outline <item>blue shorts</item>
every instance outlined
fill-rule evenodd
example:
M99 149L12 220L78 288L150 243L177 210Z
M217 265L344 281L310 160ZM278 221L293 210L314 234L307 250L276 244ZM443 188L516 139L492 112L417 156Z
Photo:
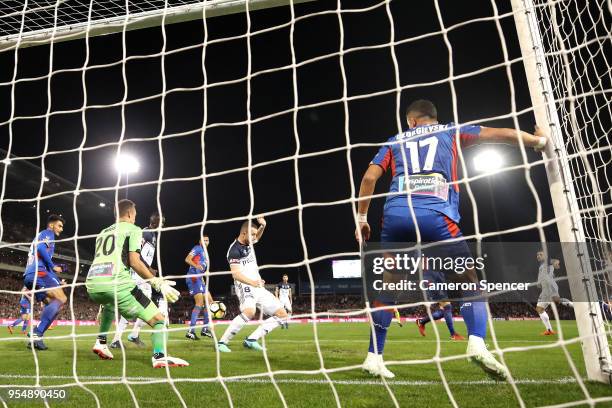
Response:
M21 307L20 310L20 315L27 314L29 315L30 313L30 309L29 307L25 308L26 307Z
M36 279L36 287L33 287L35 274L27 274L24 278L24 285L28 290L51 289L60 286L60 282L58 278L54 273L48 272L43 272L39 271L39 276ZM46 298L46 294L43 290L43 292L36 292L35 297L36 301L42 301ZM44 273L44 276L40 276L41 273Z
M203 281L201 277L187 277L186 280L187 287L191 296L193 296L197 294L202 294L206 293L206 286Z
M414 208L416 226L413 220L409 207L398 207L389 208L385 210L383 219L381 237L381 242L398 242L415 243L417 239L417 225L420 233L421 242L427 243L444 241L461 237L462 234L457 224L443 213L430 209ZM442 257L472 257L466 241L458 241L423 249L423 255ZM435 283L446 282L446 273L441 271L423 270L423 280ZM434 301L439 301L449 299L446 291L436 290L426 291L427 299Z

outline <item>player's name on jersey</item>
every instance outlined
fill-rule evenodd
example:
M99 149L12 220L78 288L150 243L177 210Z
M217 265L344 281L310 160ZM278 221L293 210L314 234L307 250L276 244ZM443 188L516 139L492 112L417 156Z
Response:
M433 125L425 126L421 126L414 129L415 130L410 130L399 134L395 137L399 140L427 134L435 133L448 128L448 124L435 124Z
M485 280L478 282L433 282L426 280L415 281L405 280L386 282L381 279L372 281L373 290L378 291L453 291L479 290L488 292L507 291L525 291L529 290L530 282L489 282Z

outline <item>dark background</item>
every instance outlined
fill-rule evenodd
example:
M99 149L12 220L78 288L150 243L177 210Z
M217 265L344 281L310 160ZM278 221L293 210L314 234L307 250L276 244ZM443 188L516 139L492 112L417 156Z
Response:
M433 2L391 2L392 26L385 5L372 1L343 1L340 27L336 1L321 0L296 6L294 41L298 101L294 127L293 73L291 67L290 7L281 7L250 13L250 32L287 24L246 38L247 22L245 13L190 22L127 32L124 49L121 33L75 41L0 52L0 148L10 150L11 157L24 158L69 182L45 186L38 206L37 199L43 172L20 174L15 159L9 168L1 211L3 221L18 218L36 227L36 209L43 220L48 211L64 213L68 221L63 239L93 235L114 221L111 207L114 197L126 197L126 189L116 189L118 180L112 164L121 139L121 151L135 154L141 162L140 173L130 176L129 183L149 183L129 187L128 197L138 203L138 224L144 227L159 202L168 230L161 235L161 261L164 275L181 275L187 270L183 258L198 239L202 226L209 235L212 271L228 270L225 254L246 215L272 212L264 238L257 246L258 263L280 265L261 271L267 282L274 282L287 272L292 282L307 280L308 268L299 265L303 260L357 251L351 203L331 204L357 194L360 179L378 148L359 143L383 143L405 125L403 113L410 100L427 97L437 105L441 122L474 121L489 126L512 127L512 81L517 112L528 111L516 117L522 129L532 132L534 123L522 62L513 19L508 1L497 1L501 37L497 27L491 1L440 1L441 13L453 53L450 57ZM465 235L494 231L535 224L538 200L542 206L543 221L553 217L544 169L541 165L510 171L471 182L472 199L462 185L461 227ZM331 258L309 263L315 281L331 280ZM540 241L536 226L492 239ZM508 167L524 162L517 148L498 145ZM104 210L91 203L91 192L75 196L70 182L90 190L110 204ZM377 241L383 200L374 200L369 213ZM228 291L231 280L228 275L211 280L212 293ZM474 175L471 158L486 146L465 150L468 177ZM401 93L398 107L392 48L396 55ZM93 253L93 238L78 238L79 249ZM338 50L376 46L344 53L345 83ZM386 192L390 180L386 177L377 185L377 193ZM547 227L547 239L556 240L555 228ZM294 154L312 154L330 149L334 151L294 159ZM508 51L509 73L504 64L503 43ZM456 89L456 109L453 113L451 85ZM540 160L540 155L528 150L528 161ZM388 46L392 33L400 44ZM527 179L534 181L535 194L528 188ZM16 60L16 83L12 82ZM449 75L464 77L449 81ZM368 11L350 12L370 6Z

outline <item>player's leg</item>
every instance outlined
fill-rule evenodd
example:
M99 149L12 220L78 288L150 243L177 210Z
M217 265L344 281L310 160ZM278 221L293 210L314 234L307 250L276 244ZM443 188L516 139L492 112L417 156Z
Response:
M195 333L196 324L204 305L204 294L200 292L196 292L198 293L194 293L193 298L195 303L191 315L190 326L188 331L185 337L192 340L200 340Z
M438 307L434 309L431 313L431 319L429 314L423 317L416 320L416 324L418 328L421 335L425 337L425 325L433 319L435 321L444 318L452 340L465 340L461 335L457 334L454 328L454 324L452 310L453 310L452 305L448 302L439 302Z
M162 314L164 316L166 327L169 327L169 308L168 303L163 297L157 298L157 299L155 303Z
M536 306L536 310L542 322L545 327L545 331L541 334L547 336L555 334L552 327L548 313L545 311L550 304L550 302L542 301L539 300Z
M115 317L115 304L113 292L98 292L96 293L88 293L91 300L96 303L100 304L100 308L98 316L99 328L97 339L92 349L92 352L98 355L102 359L110 360L115 358L107 345L107 337Z
M394 378L395 376L391 371L386 368L383 359L383 354L388 330L390 326L393 316L392 309L375 311L370 314L371 318L371 326L369 347L367 356L362 366L363 370L373 375L380 376L387 378ZM381 237L381 242L410 242L415 240L414 234L415 228L412 217L406 217L402 207L397 214L392 211L385 212L383 222ZM371 307L387 306L393 304L388 299L380 298L371 300Z
M264 288L257 288L256 303L259 304L264 314L270 316L270 317L265 320L246 338L243 344L247 348L259 351L264 350L258 343L259 339L275 329L284 325L287 320L288 316L287 312L278 299Z
M31 335L28 334L29 340L26 347L30 348L33 347L39 350L46 350L47 348L42 339L44 334L51 324L67 300L66 296L60 286L59 280L52 273L47 273L47 275L42 277L33 275L27 276L24 280L24 286L30 290L37 290L44 289L44 291L38 292L33 295L37 303L44 301L45 305L41 314L39 324L34 329Z
M429 312L424 317L418 318L415 322L419 332L423 337L426 336L426 324L432 320L436 321L445 317L445 312L440 301L448 298L448 297L445 291L433 290L426 290L425 293L426 299L430 301L438 301L437 307L432 305L432 307ZM445 277L443 273L429 270L425 270L423 273L423 279L431 283L440 283L444 281Z
M289 327L289 320L291 319L292 311L292 306L291 302L287 297L282 303L282 305L287 313L287 318L283 326L286 329L290 328Z
M559 304L564 306L573 308L573 302L566 298L561 298L557 292L555 292L555 293L552 297L552 299L558 306Z
M10 334L13 334L13 330L12 328L22 322L22 319L20 318L18 318L11 324L7 326L7 328Z
M144 347L145 343L141 340L139 336L140 330L146 323L141 318L137 318L130 333L127 337L128 341L134 344L139 347ZM152 299L152 289L150 284L145 282L140 284L139 287L144 294L149 298Z
M48 273L46 277L37 277L41 282L41 287L47 288L46 294L47 302L41 314L39 323L34 331L37 336L42 337L47 329L48 329L53 322L67 300L66 296L63 290L60 286L59 280L52 274Z
M466 340L463 336L456 332L454 327L453 310L453 305L449 302L440 302L440 306L441 306L444 312L444 317L446 325L449 331L451 340Z
M223 352L231 352L228 346L229 343L236 334L255 316L256 310L256 302L252 291L253 287L239 283L236 286L236 293L240 302L240 313L232 320L217 344L218 351Z
M602 314L602 315L606 321L608 323L612 322L612 309L608 303L600 300L599 302Z
M496 379L506 379L508 374L506 367L498 362L493 355L487 348L484 340L486 336L488 319L488 314L486 300L482 298L481 290L464 290L461 294L460 310L468 332L468 339L467 352L469 360L480 367L486 373ZM434 211L430 211L429 214L422 214L421 221L430 226L428 231L433 232L434 236L425 236L423 240L444 241L462 236L461 232L456 223L447 217ZM453 241L435 248L436 255L443 257L472 258L471 253L465 241ZM478 284L478 276L473 268L461 274L451 273L445 275L447 280L454 282L464 282Z
M121 340L123 333L127 327L129 323L127 319L125 317L121 316L121 318L117 324L116 327L115 334L112 341L110 345L111 348L120 348L121 346Z
M24 334L27 332L30 322L30 315L28 310L28 313L24 313L22 316L23 321L22 330L22 334Z
M147 323L152 329L151 341L153 349L152 362L153 368L170 367L188 366L189 363L179 358L169 356L166 352L167 350L167 336L164 317L159 311L156 305L138 287L134 287L131 291L122 291L117 294L117 304L121 315L129 319L134 318L139 318Z
M201 330L201 336L212 338L213 337L212 333L210 329L210 318L208 310L209 310L209 305L214 301L212 296L207 289L204 295L204 299L205 301L203 307L203 322L204 324Z

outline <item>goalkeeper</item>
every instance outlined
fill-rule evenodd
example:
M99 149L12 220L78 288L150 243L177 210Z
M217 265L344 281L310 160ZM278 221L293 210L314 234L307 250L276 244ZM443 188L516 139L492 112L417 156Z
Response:
M115 317L115 307L118 307L119 314L129 320L140 318L153 328L152 339L153 349L152 368L186 366L190 364L181 359L165 355L164 317L155 305L136 285L131 277L130 268L144 279L149 281L152 287L160 292L168 302L173 303L179 299L179 292L172 288L174 282L155 277L140 258L142 231L135 223L136 217L136 206L132 201L125 199L117 202L118 222L101 231L96 238L94 261L88 272L86 283L88 294L93 301L103 306L100 318L100 332L92 351L103 359L114 359L107 345L107 335Z

